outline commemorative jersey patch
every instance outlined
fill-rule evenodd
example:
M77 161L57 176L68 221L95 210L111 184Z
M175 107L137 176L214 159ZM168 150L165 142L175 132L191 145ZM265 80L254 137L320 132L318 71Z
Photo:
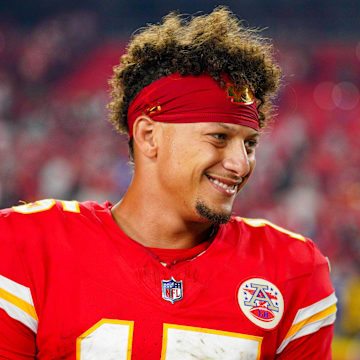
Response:
M284 304L283 297L279 290L275 285L268 281L260 278L253 278L245 281L240 285L238 293L238 301L241 309L247 318L256 325L264 329L270 330L276 327L283 315L284 309Z
M175 301L180 301L183 297L183 287L182 280L180 281L176 281L172 276L170 280L162 280L162 298L167 301L170 301L173 305Z

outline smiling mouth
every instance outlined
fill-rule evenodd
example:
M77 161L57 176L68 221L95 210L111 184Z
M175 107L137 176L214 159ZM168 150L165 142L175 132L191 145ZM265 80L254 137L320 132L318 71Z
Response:
M227 184L223 182L218 179L212 177L206 174L206 176L215 188L219 191L229 196L236 194L238 186L243 180L241 177L241 181L235 184Z

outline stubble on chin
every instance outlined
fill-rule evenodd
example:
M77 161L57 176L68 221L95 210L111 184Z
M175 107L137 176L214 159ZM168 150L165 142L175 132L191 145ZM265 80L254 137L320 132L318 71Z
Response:
M225 224L229 222L231 216L231 212L227 213L223 212L218 212L212 209L206 205L203 201L197 200L196 203L195 207L197 212L200 216L202 218L206 220L207 220L213 224Z

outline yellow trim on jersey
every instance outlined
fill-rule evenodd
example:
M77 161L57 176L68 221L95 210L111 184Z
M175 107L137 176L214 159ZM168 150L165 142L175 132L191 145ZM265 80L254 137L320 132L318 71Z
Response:
M302 327L311 323L325 318L332 314L336 313L337 307L336 309L336 304L333 304L333 305L326 309L292 326L285 337L285 339L286 339L290 337L299 331Z
M16 296L1 288L0 289L0 297L5 300L22 310L33 318L34 320L38 321L38 317L35 310L34 306Z
M300 234L298 234L283 228L277 225L276 225L269 221L264 219L253 219L247 218L237 217L235 218L243 220L246 224L247 224L253 227L263 227L267 225L277 230L282 233L286 234L293 238L306 242L306 238Z
M326 309L330 307L337 302L337 298L334 292L333 293L329 295L329 296L318 301L304 308L298 310L298 311L292 325L294 325L301 322L314 315L321 312Z
M258 342L258 352L256 360L260 360L261 350L261 346L263 338L261 337L233 332L229 332L220 330L216 330L205 328L186 326L173 324L163 323L163 336L162 347L161 360L166 360L167 342L168 329L177 329L181 330L198 332L203 333L233 337L251 340Z
M292 325L277 350L277 354L281 353L290 342L300 337L317 332L321 328L334 323L336 316L336 305L337 299L335 293L333 293L328 296L304 308L298 310Z
M336 318L336 314L334 313L318 321L312 322L308 324L303 326L299 331L290 337L284 340L279 347L276 352L276 354L280 354L290 342L301 337L315 333L322 328L331 325L335 322Z
M129 327L128 343L127 350L127 360L131 360L132 349L133 335L134 325L134 321L128 321L113 319L102 319L82 334L76 339L76 360L80 360L81 358L81 342L90 334L100 327L101 325L106 324L118 324L130 326Z
M1 275L0 276L0 307L12 318L20 322L31 329L35 333L37 333L38 323L38 319L31 294L30 288L29 288L18 283Z

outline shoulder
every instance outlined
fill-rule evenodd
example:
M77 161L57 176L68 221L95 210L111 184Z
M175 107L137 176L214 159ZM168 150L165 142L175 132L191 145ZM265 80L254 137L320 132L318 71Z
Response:
M248 244L249 251L261 252L271 259L276 260L282 264L298 264L300 267L306 264L306 268L309 273L314 266L326 264L328 268L328 260L320 251L312 240L298 233L291 231L269 221L264 219L254 219L238 217L233 217L227 227L228 233L236 237L238 242L244 242Z
M87 243L90 234L98 234L102 223L99 213L107 211L107 217L110 211L106 203L102 205L92 202L83 202L46 199L30 203L21 205L6 209L0 210L0 262L4 261L4 257L9 259L17 257L21 258L26 268L36 268L36 272L39 272L39 268L48 266L48 263L57 259L62 259L74 250L80 248Z
M283 305L282 316L275 315L280 313L274 313L275 317L281 318L279 328L279 339L283 339L278 346L278 353L281 353L290 342L302 336L315 333L321 328L331 324L335 321L336 304L337 300L330 279L328 262L312 240L300 234L291 231L263 219L250 219L236 217L227 226L227 235L231 238L236 239L238 253L243 255L241 259L241 268L249 272L239 288L243 290L242 286L248 286L250 280L261 281L250 283L255 291L257 284L269 286L275 285L282 296ZM265 327L259 320L254 321L248 306L256 306L255 302L249 302L239 290L238 297L240 305L250 315L248 318L258 325Z
M23 204L0 210L0 229L4 232L16 233L26 233L33 231L37 233L47 231L54 231L56 227L61 226L68 222L81 220L95 218L98 211L103 211L107 209L108 203L100 204L90 201L83 202L63 200L47 199L43 199L35 202Z
M238 217L234 217L230 220L232 220L232 224L236 227L240 227L244 231L256 234L256 233L270 236L282 239L296 239L306 243L309 239L300 234L293 232L271 222L265 219L257 219Z
M20 214L19 218L21 218L21 215L31 215L36 217L40 217L49 216L61 213L61 214L72 213L79 213L88 212L88 211L105 209L109 203L99 204L95 202L91 201L79 202L75 200L42 199L34 202L26 203L14 206L10 208L0 209L0 218L6 218L10 216L19 216L15 214Z

